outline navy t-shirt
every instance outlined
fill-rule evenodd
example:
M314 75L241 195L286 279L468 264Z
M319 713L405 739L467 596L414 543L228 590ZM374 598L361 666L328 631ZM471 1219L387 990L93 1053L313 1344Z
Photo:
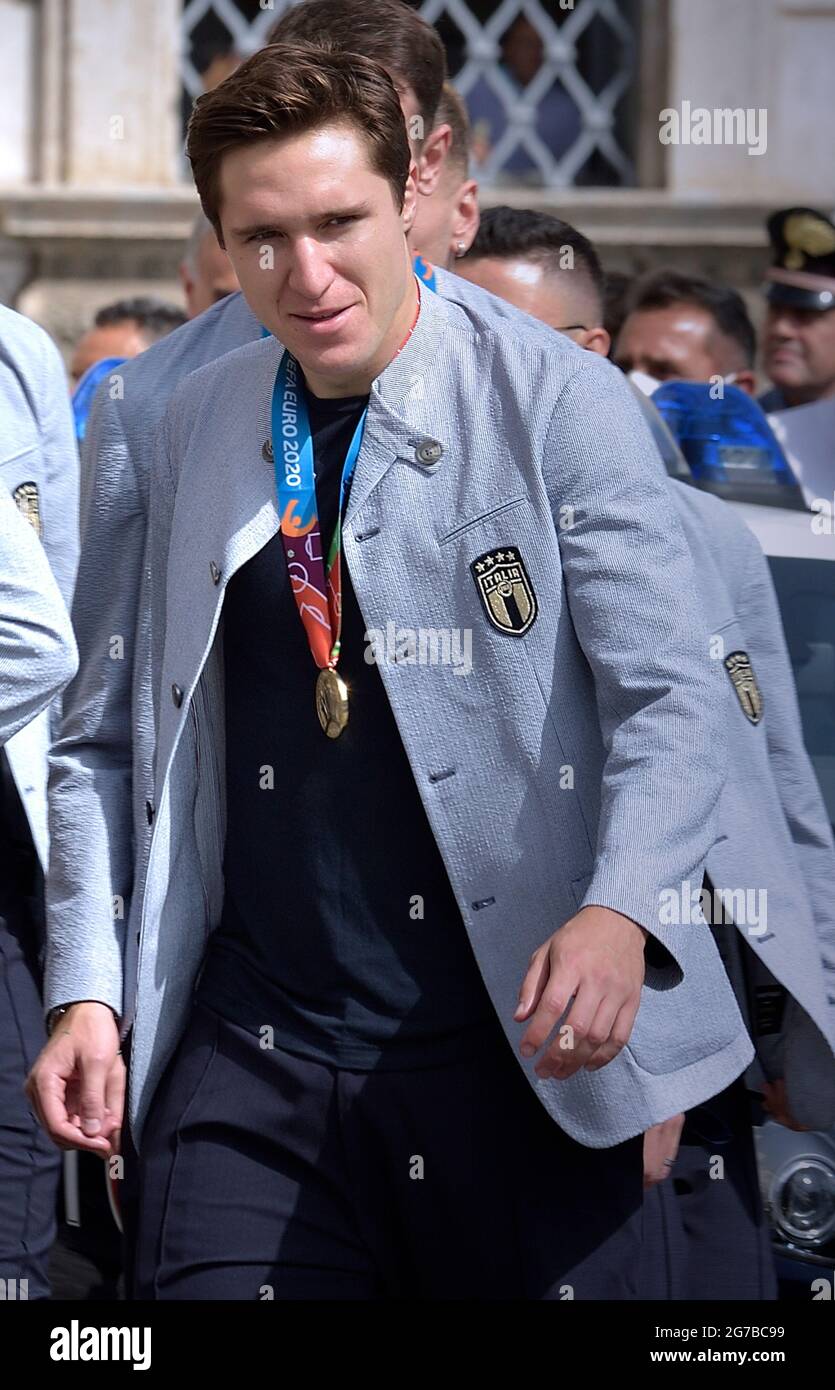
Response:
M337 740L325 736L314 708L317 671L290 586L281 538L277 535L231 579L226 593L223 624L226 714L227 831L224 861L225 894L222 920L210 940L197 996L228 1019L256 1032L270 1025L275 1046L342 1067L357 1069L413 1067L474 1055L498 1021L474 957L376 666L366 661L366 630L343 554L343 627L339 671L350 688L349 723ZM352 435L368 397L321 400L308 395L322 537L329 541L336 522L341 471ZM399 627L409 615L392 614Z

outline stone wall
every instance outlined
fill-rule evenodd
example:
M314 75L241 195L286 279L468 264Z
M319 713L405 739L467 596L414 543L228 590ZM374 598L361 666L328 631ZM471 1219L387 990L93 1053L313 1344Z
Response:
M182 182L180 152L179 0L0 0L0 298L37 318L66 345L88 321L98 306L125 293L159 293L179 301L177 267L196 205L194 191ZM484 204L499 200L547 208L575 223L597 243L607 267L633 272L668 263L736 284L757 304L757 286L768 258L763 223L772 208L793 202L835 206L835 167L831 150L832 60L835 44L835 0L644 0L638 138L639 189L483 192ZM694 107L766 109L768 145L761 157L738 145L659 144L659 109Z

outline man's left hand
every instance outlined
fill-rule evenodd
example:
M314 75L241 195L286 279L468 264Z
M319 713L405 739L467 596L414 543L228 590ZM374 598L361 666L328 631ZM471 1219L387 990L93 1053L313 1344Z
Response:
M645 973L644 958L645 930L618 912L599 906L586 906L568 921L532 955L514 1017L517 1022L531 1020L521 1040L521 1055L531 1057L540 1049L571 1002L571 1007L558 1034L533 1069L540 1078L567 1079L583 1067L594 1072L611 1062L628 1042L637 1012Z

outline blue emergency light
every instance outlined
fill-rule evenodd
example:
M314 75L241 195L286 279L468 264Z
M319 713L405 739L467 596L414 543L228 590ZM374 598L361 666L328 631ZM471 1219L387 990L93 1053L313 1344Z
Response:
M722 383L720 396L716 384L672 381L660 385L650 397L677 441L690 467L694 485L726 499L803 510L806 506L801 488L761 408L755 400L737 387Z

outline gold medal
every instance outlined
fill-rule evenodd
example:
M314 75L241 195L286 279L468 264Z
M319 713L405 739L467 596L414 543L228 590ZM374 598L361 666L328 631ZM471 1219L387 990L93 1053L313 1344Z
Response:
M316 684L316 711L322 728L328 737L334 739L338 737L347 725L349 712L348 689L344 681L332 667L327 667L320 670Z

